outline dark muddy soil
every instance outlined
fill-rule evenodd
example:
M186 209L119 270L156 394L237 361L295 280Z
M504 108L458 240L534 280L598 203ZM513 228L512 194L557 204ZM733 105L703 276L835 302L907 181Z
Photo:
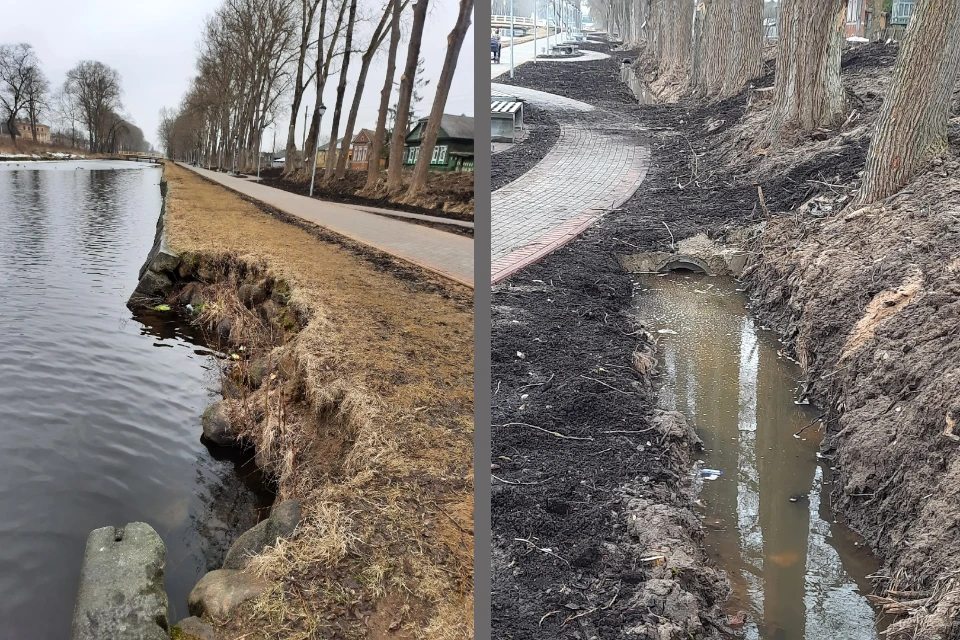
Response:
M473 222L473 173L431 172L428 177L427 193L423 198L424 206L409 204L390 197L370 198L358 196L357 192L362 189L366 180L366 172L350 170L346 172L345 178L326 184L314 183L314 197L335 202L384 208ZM281 168L269 168L260 172L262 183L302 195L308 195L310 184L309 173L297 175L293 178L283 178ZM318 180L323 175L318 171Z
M652 634L665 625L675 625L679 634L711 635L722 621L718 608L726 594L726 583L706 563L698 547L699 523L689 508L686 481L695 436L672 416L657 415L650 380L633 366L634 354L652 351L651 338L632 320L633 286L615 260L625 219L637 215L621 211L602 221L575 242L518 273L496 288L493 298L493 474L494 585L492 618L496 637L517 638L619 637L629 630ZM636 109L609 68L613 61L576 63L580 79L571 83L567 74L547 73L548 65L524 65L515 80L529 87L625 109ZM653 553L686 554L686 560L649 567L639 560ZM655 246L659 234L640 241ZM595 72L579 71L581 63Z
M690 511L685 485L692 436L672 440L656 419L650 379L634 367L634 353L648 350L646 333L632 322L632 283L617 263L617 255L653 250L670 251L673 243L701 232L733 242L761 223L796 227L779 244L784 256L809 233L793 212L803 204L806 219L818 220L843 207L863 165L869 139L867 126L883 99L862 87L882 87L892 61L890 47L871 45L846 53L845 64L853 71L843 79L861 116L841 129L797 141L789 154L734 150L732 142L748 138L750 90L715 104L638 105L619 79L620 58L636 55L618 51L610 60L570 63L561 74L547 65L522 65L511 82L635 115L651 132L652 162L647 178L633 197L570 244L508 279L493 291L493 458L495 480L493 490L494 572L493 621L499 637L528 638L619 637L638 627L651 634L658 624L677 624L683 637L717 634L727 587L698 550L699 523ZM638 535L625 494L632 490L652 501L661 518L640 512L646 530L691 554L691 566L675 576L661 576L637 560L656 546ZM766 306L794 309L795 266L784 258L784 267L762 279L779 286ZM772 71L754 85L772 86ZM585 48L608 51L607 45L590 43ZM660 579L679 578L668 589ZM845 289L826 300L851 294ZM816 313L805 319L815 325Z
M530 104L524 104L524 126L529 129L525 139L507 150L491 155L491 190L494 191L517 179L544 158L560 137L560 129L556 119L547 112Z

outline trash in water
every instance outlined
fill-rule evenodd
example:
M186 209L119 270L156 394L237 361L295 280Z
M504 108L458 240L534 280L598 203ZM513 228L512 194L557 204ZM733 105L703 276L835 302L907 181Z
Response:
M700 476L705 480L715 480L722 476L723 472L719 470L709 469L704 468L699 471Z
M170 311L170 306L167 304L159 304L154 307L153 306L153 310L163 312Z
M657 331L658 334L662 334L677 335L678 333L679 332L669 329L661 329Z
M189 311L192 312L194 309L193 305L188 303L185 308Z

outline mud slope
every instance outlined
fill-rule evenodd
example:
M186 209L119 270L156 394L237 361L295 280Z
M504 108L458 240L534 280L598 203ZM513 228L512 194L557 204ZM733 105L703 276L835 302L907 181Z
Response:
M960 602L960 587L954 579L960 566L960 431L952 433L960 415L960 162L960 127L953 123L949 159L936 161L929 171L883 205L818 220L803 216L775 221L751 243L762 255L749 279L761 317L788 338L804 368L815 398L828 414L830 448L839 474L833 498L851 525L865 537L883 563L890 580L879 587L932 592L931 615L920 613L902 625L926 638L947 630Z
M626 209L614 213L568 246L513 276L493 290L493 393L493 636L503 638L714 637L723 620L718 607L726 595L726 581L706 563L698 544L701 528L690 507L687 478L696 436L679 415L656 413L651 381L652 337L632 320L632 282L617 264L614 254L625 246L617 239L633 215ZM578 80L545 71L547 65L521 66L515 82L578 99L598 100L628 111L635 108L619 87L614 61L577 63ZM655 244L659 235L643 241Z

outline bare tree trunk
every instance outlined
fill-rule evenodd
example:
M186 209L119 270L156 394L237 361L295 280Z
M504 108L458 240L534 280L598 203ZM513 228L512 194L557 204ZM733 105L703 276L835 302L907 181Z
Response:
M960 66L960 17L955 0L919 0L910 21L887 94L868 150L864 179L855 202L860 205L883 199L901 189L931 158L947 149L947 128L953 91Z
M762 71L761 51L763 38L762 25L762 0L705 0L696 7L691 66L691 88L695 95L703 98L723 99L738 93L746 83L760 75Z
M398 191L402 185L402 174L404 142L409 116L409 110L425 21L429 0L419 0L414 6L414 15L404 72L401 77L397 111L391 143L386 191Z
M386 134L386 122L389 106L389 99L392 92L393 78L395 74L397 53L400 40L400 28L401 0L393 0L395 18L391 25L391 37L385 78L382 90L377 123L374 138L370 146L370 155L371 161L368 167L368 175L364 189L371 190L376 187L379 177L379 162Z
M337 21L331 35L330 42L324 57L322 44L323 32L320 32L320 41L318 45L318 52L316 72L316 97L309 132L304 145L304 161L309 153L312 161L312 155L316 147L317 138L319 134L320 117L319 108L322 102L322 96L329 73L330 68L343 19L346 14L347 0L341 0Z
M294 168L294 158L296 149L295 130L304 91L309 83L310 79L303 80L304 67L315 15L319 0L301 0L301 21L300 43L297 62L297 68L293 87L294 91L287 137L284 172L289 174ZM327 1L323 0L322 4L320 22L320 32L322 36L324 26ZM322 41L318 46L322 48Z
M474 0L460 0L458 19L447 39L448 46L431 113L421 140L420 150L406 198L411 198L426 187L426 181L432 155L440 129L441 121L462 45L471 22Z
M339 76L336 100L331 130L331 139L324 169L324 182L329 182L334 175L337 146L336 142L339 128L346 88L347 76L352 55L352 45L358 0L351 0L345 42L344 57ZM344 154L349 148L350 142L344 135Z
M665 76L681 73L690 67L694 13L694 3L689 0L662 0L652 4L650 15L653 49L658 59L660 74Z
M349 146L352 139L360 102L364 90L366 77L371 63L377 51L382 44L386 34L386 28L391 15L394 15L394 21L398 20L397 16L393 14L393 5L388 3L368 46L362 57L360 74L357 81L355 93L349 114L341 148L338 156L335 175L336 179L342 179L345 175Z
M783 130L795 130L805 133L837 124L843 118L846 102L840 78L841 49L843 41L846 0L784 0L781 5L778 27L778 47L773 101L770 115L762 142L768 145L777 142Z

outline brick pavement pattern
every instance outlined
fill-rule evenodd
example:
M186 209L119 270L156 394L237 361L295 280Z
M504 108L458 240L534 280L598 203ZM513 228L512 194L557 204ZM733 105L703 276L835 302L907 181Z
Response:
M514 96L553 111L560 127L560 135L556 144L538 164L517 179L491 194L492 215L491 280L494 284L569 242L599 219L604 212L617 207L631 197L645 177L649 162L649 149L638 140L640 125L616 113L596 108L586 103L526 88L493 84L492 91Z
M474 287L474 250L472 238L364 211L353 207L306 197L245 179L186 165L181 165L228 188L359 242L413 263L469 286Z

